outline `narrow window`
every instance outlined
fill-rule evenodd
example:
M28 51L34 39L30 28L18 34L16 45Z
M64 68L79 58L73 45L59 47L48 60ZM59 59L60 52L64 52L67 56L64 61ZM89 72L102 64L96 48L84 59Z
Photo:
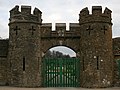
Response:
M10 69L12 66L12 64L10 60Z
M83 72L84 70L84 56L83 58Z
M39 69L39 60L40 58L38 56L38 71Z
M99 70L99 56L97 56L97 70Z
M25 57L23 57L23 71L25 71Z

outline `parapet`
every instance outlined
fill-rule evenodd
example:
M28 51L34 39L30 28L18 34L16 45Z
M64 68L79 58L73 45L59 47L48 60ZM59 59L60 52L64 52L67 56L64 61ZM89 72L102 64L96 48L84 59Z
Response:
M102 12L102 6L92 6L92 14L90 14L88 8L87 7L81 10L79 16L79 24L90 22L100 22L111 23L111 13L113 12L106 7L103 13Z
M55 27L57 31L58 30L62 29L66 30L66 23L55 23Z
M21 11L19 11L19 6L17 5L11 10L10 11L10 22L23 21L21 22L25 21L29 21L32 22L30 21L35 22L41 23L42 22L41 15L42 17L42 13L39 9L35 8L32 15L31 10L31 6L21 6Z
M42 23L42 27L52 27L52 23Z

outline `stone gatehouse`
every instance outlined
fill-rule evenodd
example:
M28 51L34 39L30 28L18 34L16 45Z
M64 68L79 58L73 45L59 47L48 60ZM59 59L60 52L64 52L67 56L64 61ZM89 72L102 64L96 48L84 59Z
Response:
M100 6L93 6L92 9L92 14L90 14L88 9L87 7L81 10L79 16L79 22L75 23L70 23L69 26L69 31L66 30L66 24L64 23L56 23L55 26L55 31L52 30L52 24L50 23L42 23L42 12L37 8L34 9L33 14L31 14L31 6L21 6L21 11L19 11L19 6L15 6L11 11L10 9L9 28L9 39L1 39L0 42L0 86L4 85L24 87L42 87L42 72L41 68L43 67L42 64L42 58L43 56L49 48L56 46L65 46L70 48L76 52L77 56L80 60L80 68L78 69L80 72L80 87L92 87L90 88L99 87L97 88L103 87L120 86L119 66L117 62L118 59L120 59L120 51L119 53L120 45L120 38L116 38L112 39L112 21L111 15L112 11L106 7L103 13L102 11L102 7Z

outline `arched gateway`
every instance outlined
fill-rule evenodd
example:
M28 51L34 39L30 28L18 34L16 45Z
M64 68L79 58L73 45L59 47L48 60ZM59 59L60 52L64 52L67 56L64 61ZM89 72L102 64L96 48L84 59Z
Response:
M113 72L113 68L111 65L113 64L112 51L112 33L111 12L107 7L104 11L104 13L102 13L102 7L100 6L93 6L92 9L92 14L89 14L89 12L88 8L85 8L81 10L79 16L80 16L79 21L79 23L70 23L69 26L69 31L66 30L66 24L64 23L56 23L55 28L56 26L55 31L51 31L52 27L51 23L42 23L41 15L42 13L39 9L35 8L33 12L33 14L31 14L31 7L29 6L21 6L21 13L19 10L19 6L15 6L10 12L10 17L9 30L10 30L8 59L9 63L9 70L8 83L13 86L37 87L42 86L66 86L64 87L70 86L93 87L107 87L111 86L113 82L112 79ZM53 59L49 60L49 59L42 60L42 57L48 49L52 47L59 45L66 46L73 49L77 54L78 59L63 60L57 59L59 60ZM49 80L53 78L53 81Z

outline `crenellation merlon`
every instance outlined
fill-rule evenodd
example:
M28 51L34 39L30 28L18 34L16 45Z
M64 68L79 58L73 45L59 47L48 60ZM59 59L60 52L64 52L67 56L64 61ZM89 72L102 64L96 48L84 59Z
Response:
M63 30L61 31L66 31L66 23L55 23L55 27L56 31Z
M87 6L86 8L84 8L81 10L79 16L80 14L80 18L81 16L85 16L89 15L89 11Z
M111 15L112 11L106 7L104 11L104 14L109 16L111 19Z
M21 14L26 15L30 15L31 13L31 6L21 6Z
M33 15L36 15L41 16L42 14L42 12L37 8L35 8L33 12Z
M40 23L42 23L42 18L41 20L42 12L37 8L35 8L32 15L31 10L31 6L21 6L21 11L19 11L19 6L17 5L11 10L10 11L10 22L21 21L32 21Z
M102 13L102 6L92 6L92 15L101 15Z
M103 14L102 11L102 6L93 6L92 9L92 14L89 14L89 12L88 8L85 8L80 11L79 18L79 24L87 23L94 22L100 22L111 23L111 15L112 11L107 8L106 7Z
M20 14L19 7L17 4L14 8L9 11L10 13L10 17L11 17L17 14Z

